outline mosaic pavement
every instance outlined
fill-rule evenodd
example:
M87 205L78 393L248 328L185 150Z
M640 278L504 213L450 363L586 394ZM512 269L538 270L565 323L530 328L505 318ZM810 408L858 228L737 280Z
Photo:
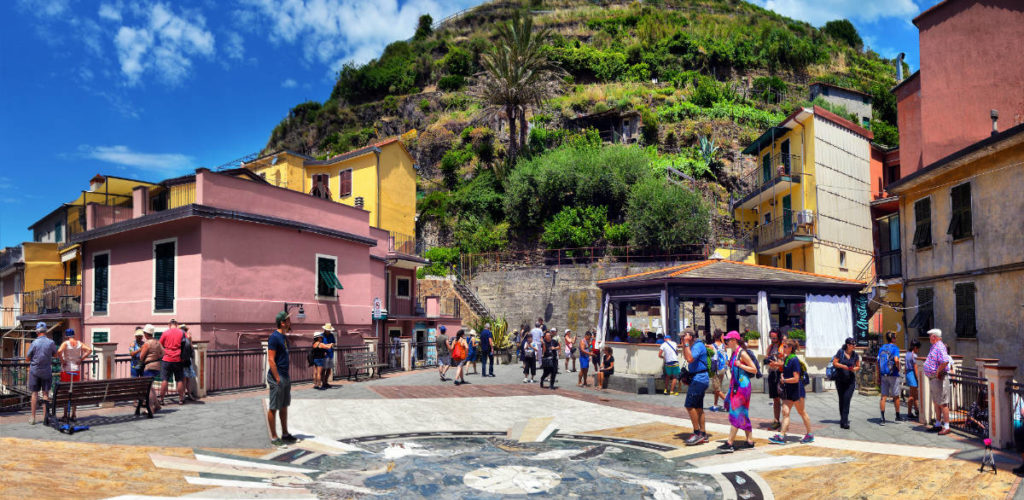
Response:
M682 442L691 435L690 422L677 409L589 396L568 391L556 393L504 386L473 386L454 397L452 387L394 384L346 386L339 393L358 387L379 394L374 399L323 399L324 392L298 390L290 411L290 428L302 440L286 448L225 449L97 444L55 437L50 440L10 438L11 423L0 426L0 470L5 471L0 493L1 498L372 498L502 498L512 495L559 496L601 498L708 499L834 498L1018 498L1020 479L1006 472L978 474L978 464L957 448L879 443L819 436L814 444L768 445L768 430L754 429L756 447L722 455L717 450L729 429L716 417L707 423L713 442L688 448ZM215 425L195 426L196 436L230 431L233 421L261 419L257 405L235 406L246 410ZM41 482L39 478L60 469L63 480ZM133 422L123 422L119 428L132 433ZM210 400L206 410L212 412L220 403Z

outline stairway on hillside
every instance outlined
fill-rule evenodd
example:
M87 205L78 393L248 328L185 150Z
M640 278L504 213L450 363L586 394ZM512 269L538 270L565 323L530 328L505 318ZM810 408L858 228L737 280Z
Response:
M474 292L463 281L460 276L454 283L454 288L459 295L470 307L474 313L479 317L490 317L490 313L488 309Z

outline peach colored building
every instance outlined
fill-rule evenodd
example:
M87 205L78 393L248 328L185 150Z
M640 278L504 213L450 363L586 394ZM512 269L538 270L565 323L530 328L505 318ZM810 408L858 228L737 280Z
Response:
M415 269L426 261L389 249L388 232L371 227L365 210L270 185L257 175L243 169L221 172L199 169L195 174L162 182L155 188L139 187L134 190L131 217L110 218L101 205L89 205L86 210L87 230L71 237L83 246L83 339L95 341L105 339L127 346L137 325L152 323L162 330L172 318L189 325L193 335L210 342L211 350L254 345L274 330L273 317L288 304L293 315L293 331L306 339L326 321L336 326L341 345L358 345L371 338L384 338L393 329L402 336L410 336L416 327L433 328L441 321L458 324L458 320L417 314L417 305L428 300L415 297ZM374 302L379 298L383 309L398 312L398 320L371 319ZM305 318L296 317L300 304Z

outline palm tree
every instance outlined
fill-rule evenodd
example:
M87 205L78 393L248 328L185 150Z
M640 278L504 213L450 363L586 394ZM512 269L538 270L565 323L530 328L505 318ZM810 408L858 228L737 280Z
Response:
M526 113L531 106L538 106L556 91L561 70L551 65L541 49L550 32L546 27L534 32L531 18L517 16L509 22L500 24L497 29L498 40L480 59L485 72L477 86L470 90L472 94L489 105L494 112L504 113L509 126L509 156L514 157L526 141L527 124ZM517 138L517 121L519 126Z

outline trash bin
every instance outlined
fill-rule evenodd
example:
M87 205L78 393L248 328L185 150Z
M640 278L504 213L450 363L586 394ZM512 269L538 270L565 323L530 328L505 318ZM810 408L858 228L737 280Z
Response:
M816 393L820 393L824 392L824 378L820 375L816 375L816 376L811 377L812 392Z

